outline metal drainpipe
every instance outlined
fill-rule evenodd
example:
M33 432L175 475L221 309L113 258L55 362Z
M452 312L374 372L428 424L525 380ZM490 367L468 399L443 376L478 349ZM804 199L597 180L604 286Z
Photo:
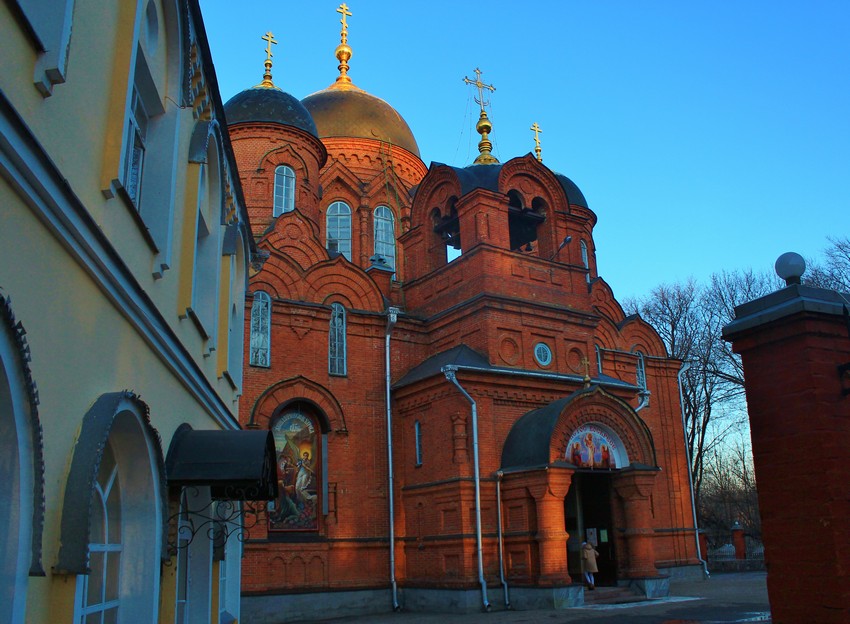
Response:
M483 563L480 500L480 484L478 438L477 404L459 383L456 378L457 367L451 366L444 366L441 370L449 381L454 384L471 404L473 440L475 498L476 539L479 582L481 589L483 609L488 612L492 609L487 596L487 588L483 568Z
M692 468L692 462L690 450L688 445L682 385L682 376L691 366L689 362L684 362L677 375L683 431L685 450L687 457L688 478L693 518L697 557L703 568L703 573L705 578L710 578L710 574L707 566L707 562L702 558L695 502Z
M512 609L509 598L509 591L507 582L504 573L504 551L503 538L502 515L501 484L504 473L501 470L496 472L497 480L497 521L498 541L499 563L500 579L503 589L505 606L508 611Z
M397 612L400 608L398 601L398 592L395 571L395 545L394 522L394 482L392 436L391 387L391 363L390 352L391 334L397 320L399 309L391 306L387 310L387 321L385 339L385 363L386 379L385 383L386 397L387 441L388 471L389 537L390 583L391 581L393 610Z
M635 408L635 412L638 412L644 408L648 406L651 394L648 390L644 390L638 393L641 399L639 405Z

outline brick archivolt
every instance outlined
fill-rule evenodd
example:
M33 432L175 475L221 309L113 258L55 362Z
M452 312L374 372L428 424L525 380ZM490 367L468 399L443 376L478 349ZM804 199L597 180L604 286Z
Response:
M594 391L578 397L566 406L553 429L550 441L550 462L563 461L566 456L567 447L571 434L582 425L596 423L603 425L618 435L625 448L631 463L638 463L650 466L656 466L655 450L651 432L645 423L628 404L597 387Z
M281 406L298 401L303 401L314 404L327 420L322 426L338 433L347 433L344 413L342 407L331 392L322 385L303 376L299 376L281 381L267 388L257 399L251 413L251 422L258 427L266 429L270 427L272 417Z

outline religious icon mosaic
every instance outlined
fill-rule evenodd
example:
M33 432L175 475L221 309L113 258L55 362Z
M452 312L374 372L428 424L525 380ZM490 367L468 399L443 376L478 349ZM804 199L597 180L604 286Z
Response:
M620 459L623 451L615 434L596 425L588 424L577 429L572 435L567 446L566 460L580 468L603 469L614 469L623 467Z
M272 427L278 465L279 493L278 499L269 505L269 529L273 531L306 531L318 529L318 496L317 439L316 428L313 420L299 411L291 411L283 414Z

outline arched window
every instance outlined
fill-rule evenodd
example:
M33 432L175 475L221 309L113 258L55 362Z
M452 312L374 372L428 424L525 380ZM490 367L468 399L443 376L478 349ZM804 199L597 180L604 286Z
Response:
M119 589L119 574L121 570L122 547L121 484L118 473L118 467L111 447L108 443L104 450L98 471L92 503L91 524L89 531L89 575L79 575L77 622L118 622L118 610L120 602Z
M645 362L643 353L637 350L636 355L637 359L636 368L636 382L638 386L643 390L647 390L647 385L645 369Z
M582 264L587 271L585 275L585 278L588 283L590 282L589 261L587 243L583 240L581 240L580 243Z
M274 438L280 483L278 499L271 504L269 510L269 531L317 531L319 527L319 511L321 507L321 497L324 493L323 464L322 452L324 445L317 421L303 403L296 403L284 409L278 417L273 420L271 430Z
M335 251L341 253L350 261L351 259L351 210L348 205L341 201L337 201L328 206L326 226L327 238L326 246L329 251Z
M329 347L328 352L329 374L334 375L345 376L347 372L346 341L346 313L344 308L341 304L335 303L331 307L331 315L329 331Z
M276 217L283 213L293 211L295 207L295 173L291 168L285 165L281 165L275 168L274 193L274 199L273 216Z
M595 350L598 374L602 374L603 368L602 364L603 362L603 357L602 350L599 345L595 345Z
M257 291L254 296L251 312L250 347L249 364L253 366L270 367L270 333L272 305L270 296L262 291Z
M388 206L378 206L374 212L374 250L376 256L381 256L385 259L388 268L396 269L395 256L396 251L395 244L394 215Z

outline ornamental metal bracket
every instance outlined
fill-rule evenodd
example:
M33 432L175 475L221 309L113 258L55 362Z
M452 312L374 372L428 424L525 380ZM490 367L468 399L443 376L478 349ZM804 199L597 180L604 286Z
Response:
M243 542L250 540L250 532L265 515L266 501L238 500L244 493L240 491L231 492L235 499L223 498L212 499L200 508L184 507L169 517L168 524L170 528L168 540L168 553L173 556L181 550L186 549L201 535L212 542L215 550L222 550L231 537ZM198 488L186 487L196 494Z

